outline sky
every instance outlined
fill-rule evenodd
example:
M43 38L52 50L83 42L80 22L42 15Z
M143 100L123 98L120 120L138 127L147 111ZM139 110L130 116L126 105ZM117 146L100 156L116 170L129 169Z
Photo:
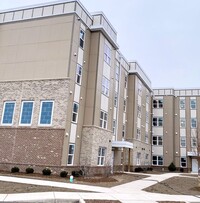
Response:
M178 89L191 88L200 88L200 0L116 0L79 0L89 12L103 11L117 32L117 41L120 47L120 51L128 61L137 61L140 66L144 71L151 81L153 88L174 88ZM55 0L0 0L0 10L1 10L24 6L46 2L55 2Z

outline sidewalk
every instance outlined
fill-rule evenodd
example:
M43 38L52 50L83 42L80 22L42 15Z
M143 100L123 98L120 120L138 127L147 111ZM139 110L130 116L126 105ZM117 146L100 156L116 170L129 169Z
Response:
M176 173L166 173L168 174L154 175L150 175L150 177L128 183L110 188L101 187L84 185L77 184L56 182L23 178L3 176L0 176L0 181L14 182L17 183L32 184L46 186L62 187L65 188L83 190L82 192L54 192L32 193L10 194L0 194L0 202L25 201L31 201L35 202L38 200L42 201L47 200L51 203L51 200L68 200L66 199L74 200L87 199L110 200L118 200L124 203L155 203L158 201L173 201L196 202L194 203L200 202L200 196L180 195L170 195L146 192L141 189L143 189L164 180L173 177L180 175ZM83 191L91 191L93 192L86 192Z

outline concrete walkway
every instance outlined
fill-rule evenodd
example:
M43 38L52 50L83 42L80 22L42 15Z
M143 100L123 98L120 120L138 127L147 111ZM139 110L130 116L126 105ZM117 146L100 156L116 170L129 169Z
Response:
M150 177L128 183L110 188L101 187L84 185L78 184L66 183L50 181L32 179L4 176L0 176L0 181L3 181L19 183L58 187L73 189L81 190L84 192L52 192L32 193L10 194L0 194L0 202L9 202L16 201L20 202L25 201L25 202L30 201L36 202L37 201L41 202L48 199L48 202L59 202L59 200L68 200L66 199L75 200L82 200L87 199L110 200L118 200L124 203L155 203L158 201L179 201L200 203L200 193L199 196L183 195L167 195L163 194L153 193L146 192L141 189L143 189L150 186L169 178L181 175L177 173L166 173L168 174L150 175ZM93 191L91 192L85 192L84 191Z

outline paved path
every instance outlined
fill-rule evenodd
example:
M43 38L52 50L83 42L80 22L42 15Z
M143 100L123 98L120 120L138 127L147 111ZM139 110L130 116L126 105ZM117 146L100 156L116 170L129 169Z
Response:
M32 184L46 186L50 186L82 190L83 192L52 192L32 193L10 194L0 194L0 202L21 201L29 201L44 200L48 200L48 201L57 199L58 200L69 199L73 200L86 199L113 200L118 200L124 203L155 203L158 201L179 201L200 203L200 193L199 196L183 195L170 195L146 192L141 190L163 180L177 176L181 174L173 173L165 173L167 174L152 175L146 178L121 185L110 188L101 187L84 185L77 184L48 181L32 179L13 177L4 176L0 176L0 181L14 182L17 183ZM92 191L92 193L88 192L84 192L85 191Z

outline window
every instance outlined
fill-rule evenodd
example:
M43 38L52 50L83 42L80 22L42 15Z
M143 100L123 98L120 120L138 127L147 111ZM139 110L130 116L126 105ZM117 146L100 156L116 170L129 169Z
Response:
M108 117L107 119L107 113L103 111L101 111L100 116L100 127L103 128L107 129L107 121Z
M157 100L153 100L153 108L163 108L163 99L155 99Z
M122 129L122 138L125 138L125 124L123 124Z
M197 147L197 138L196 137L192 137L191 140L191 147Z
M153 145L156 146L154 145L161 146L163 145L163 137L161 136L153 136L152 141L152 145Z
M149 143L149 139L148 132L146 132L145 135L145 143Z
M67 164L69 165L73 165L74 153L75 149L74 151L75 147L75 144L69 144L69 149L68 156L68 160Z
M107 96L109 96L109 80L105 77L103 75L102 82L102 93Z
M196 109L196 99L190 99L190 109Z
M117 61L116 69L115 78L118 82L119 80L119 76L120 72L119 63Z
M136 138L137 140L141 140L141 131L138 127L137 130Z
M181 166L182 167L186 167L187 165L186 157L181 157L181 164L180 162Z
M113 120L113 132L115 136L116 133L116 120Z
M73 122L77 123L78 119L78 114L79 104L74 102L73 105L72 119L72 123Z
M163 165L163 156L153 156L152 159L152 164L155 165Z
M147 94L146 92L146 103L150 104L149 103L150 97L148 92Z
M163 118L161 117L153 117L153 125L154 127L158 127L163 126Z
M84 48L84 45L85 33L83 30L80 30L80 47L83 48Z
M138 82L138 95L142 96L142 83L140 82Z
M126 100L124 98L124 102L123 109L125 113L126 111Z
M118 94L119 93L115 92L114 99L114 106L117 107L118 105Z
M185 99L180 99L180 104L179 102L180 109L185 109Z
M186 126L186 119L184 118L180 118L180 128L185 128Z
M106 148L102 147L99 147L98 154L98 160L97 165L99 166L103 166L105 161L105 158Z
M136 163L136 165L141 165L141 153L139 152L137 152Z
M22 104L21 110L20 121L20 125L31 125L32 121L33 109L33 101L23 101Z
M139 104L137 107L137 117L140 118L141 118L141 106Z
M195 118L191 118L191 128L197 128L197 119Z
M107 64L111 65L111 50L107 44L105 44L104 49L104 60Z
M77 63L76 76L76 83L80 85L81 85L82 77L82 66L78 64Z
M146 111L146 123L149 123L149 113L150 112Z
M15 106L15 102L9 101L11 102L4 102L3 115L1 124L2 123L4 125L12 125L13 123L13 118Z
M39 124L42 125L51 125L52 123L53 106L54 102L52 101L41 101L40 115Z
M129 77L125 76L125 88L127 88L128 82L128 78Z
M182 147L186 147L186 136L181 136L180 139L180 146Z

